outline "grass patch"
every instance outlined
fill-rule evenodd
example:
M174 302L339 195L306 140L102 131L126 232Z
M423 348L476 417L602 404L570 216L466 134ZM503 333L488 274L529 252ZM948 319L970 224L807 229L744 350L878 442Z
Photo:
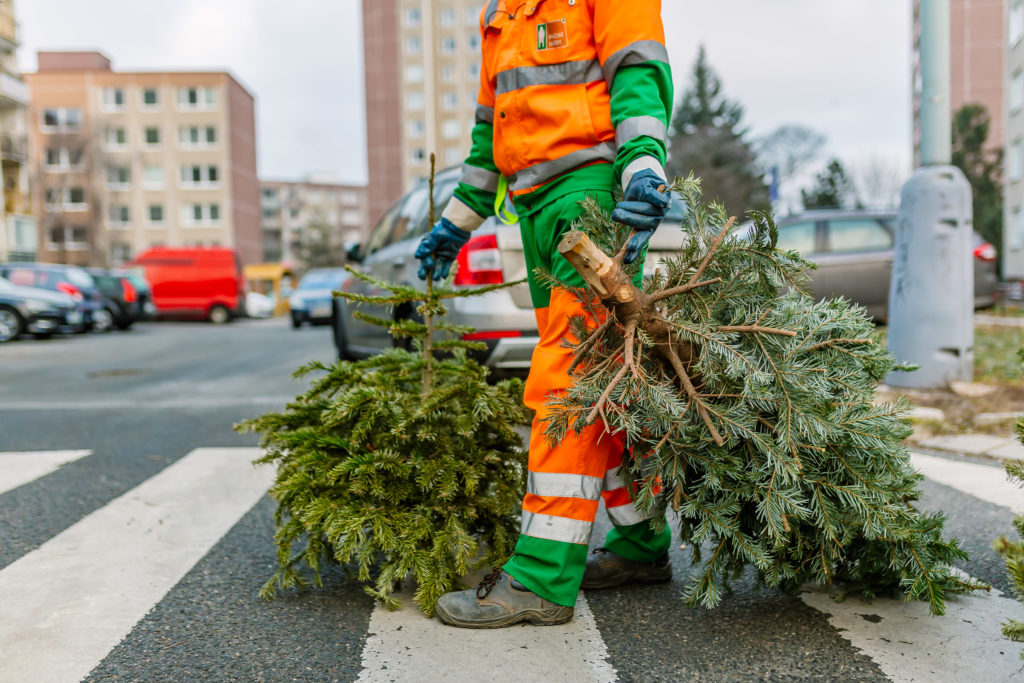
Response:
M995 326L976 327L974 353L975 381L989 383L1020 382L1022 377L1021 365L1017 355L1018 350L1024 347L1024 328Z

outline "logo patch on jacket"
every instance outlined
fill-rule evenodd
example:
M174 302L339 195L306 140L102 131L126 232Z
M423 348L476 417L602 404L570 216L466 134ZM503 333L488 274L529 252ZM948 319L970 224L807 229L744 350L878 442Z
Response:
M537 50L540 51L562 48L569 46L565 19L560 20L537 25Z

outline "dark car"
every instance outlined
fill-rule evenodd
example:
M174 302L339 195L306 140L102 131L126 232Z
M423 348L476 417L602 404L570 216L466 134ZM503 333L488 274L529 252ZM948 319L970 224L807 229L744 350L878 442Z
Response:
M26 262L0 263L0 276L19 286L40 288L67 294L76 302L76 309L82 314L82 321L76 331L83 331L93 329L101 330L108 329L112 322L112 318L104 306L102 295L91 276L82 268L68 265Z
M315 268L307 272L303 277L289 299L289 304L292 326L297 329L307 322L314 324L329 324L332 320L333 291L340 288L348 273L343 268Z
M47 338L65 326L74 326L80 322L80 314L76 309L76 302L68 295L35 288L18 286L0 277L0 342L7 342L15 340L23 334L30 333L39 338Z
M152 320L156 315L156 308L153 302L152 289L145 275L144 269L140 267L123 267L109 270L112 274L127 278L136 291L138 299L140 312L139 320Z
M95 282L103 297L104 306L111 317L113 325L122 331L130 328L141 316L142 311L137 290L133 283L126 277L101 268L90 268L86 270Z

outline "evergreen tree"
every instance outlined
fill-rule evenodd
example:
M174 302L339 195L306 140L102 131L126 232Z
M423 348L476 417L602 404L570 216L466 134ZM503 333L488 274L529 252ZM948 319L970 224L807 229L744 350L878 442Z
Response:
M814 209L835 209L846 208L852 205L860 206L860 202L856 197L856 189L852 181L847 174L842 162L837 158L832 158L824 170L816 176L815 186L808 190L801 190L802 202L805 210Z
M521 494L525 487L526 455L515 427L527 422L520 380L488 383L488 371L465 354L481 345L461 338L471 330L444 322L444 302L457 297L478 296L519 282L471 289L451 288L451 278L436 287L428 278L425 291L382 281L350 269L351 274L390 294L366 296L336 291L350 302L390 306L415 305L423 321L378 319L357 311L359 319L387 328L396 340L411 341L410 348L394 348L370 359L326 365L313 361L295 374L322 373L309 389L279 413L270 413L238 427L259 432L266 455L256 462L277 464L277 478L269 493L279 502L275 516L278 569L260 592L268 598L280 589L305 585L301 564L312 570L314 583L320 586L320 569L326 562L355 563L368 593L393 608L397 603L391 594L408 574L416 579L415 602L429 615L438 597L454 588L458 577L480 567L501 564L511 553L518 535Z
M572 322L577 339L573 387L551 403L556 410L546 433L552 441L601 417L609 430L624 432L632 456L629 468L638 506L648 511L670 507L677 514L682 541L694 549L694 571L684 594L690 605L717 606L728 581L752 564L761 585L793 590L805 582L845 582L869 595L900 589L908 599L927 599L932 613L942 614L947 593L981 587L956 575L948 563L966 557L956 541L943 539L943 515L923 513L914 507L921 475L912 470L903 440L911 433L904 402L875 405L874 386L898 366L885 346L873 340L873 326L862 310L840 299L816 303L802 292L810 265L794 252L776 250L777 230L769 213L751 212L753 225L745 235L729 236L734 222L720 204L702 204L699 181L692 178L674 183L688 207L683 226L688 240L677 254L639 290L629 281L635 270L608 256L629 234L590 204L578 230L566 236L559 248L590 285L576 294L605 321L589 330L581 317ZM781 285L795 290L779 297Z
M952 137L952 163L963 171L971 185L973 196L973 218L975 230L988 242L1001 249L1003 230L1002 151L986 148L990 124L990 117L985 107L979 104L967 104L954 114Z
M749 207L764 209L770 206L769 187L758 169L756 155L751 145L745 139L746 130L742 128L743 107L723 96L721 81L707 60L705 50L702 45L693 67L691 85L683 94L674 115L671 127L667 170L670 175L684 176L691 173L701 177L707 195L721 202L732 211L741 211Z
M1019 601L1024 602L1024 538L1018 538L1015 542L1001 536L995 543L996 550L1004 556L1012 589ZM1024 642L1024 621L1011 620L1003 624L1003 634L1015 642ZM1005 462L1004 466L1009 477L1019 484L1024 485L1024 460L1013 460ZM1018 440L1024 443L1024 416L1017 420L1015 428ZM1017 515L1013 521L1019 536L1024 537L1024 515ZM1018 352L1018 356L1024 364L1024 348ZM1020 655L1024 660L1024 650Z

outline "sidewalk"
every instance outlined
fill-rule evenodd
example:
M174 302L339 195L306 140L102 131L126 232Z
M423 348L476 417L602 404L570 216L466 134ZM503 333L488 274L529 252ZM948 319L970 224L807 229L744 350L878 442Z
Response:
M1007 316L1002 316L976 313L974 316L974 325L991 326L1024 327L1024 316L1019 317Z
M1014 438L979 434L957 434L959 435L936 436L913 444L911 448L923 448L938 451L1000 460L1017 459L1024 459L1024 446Z

